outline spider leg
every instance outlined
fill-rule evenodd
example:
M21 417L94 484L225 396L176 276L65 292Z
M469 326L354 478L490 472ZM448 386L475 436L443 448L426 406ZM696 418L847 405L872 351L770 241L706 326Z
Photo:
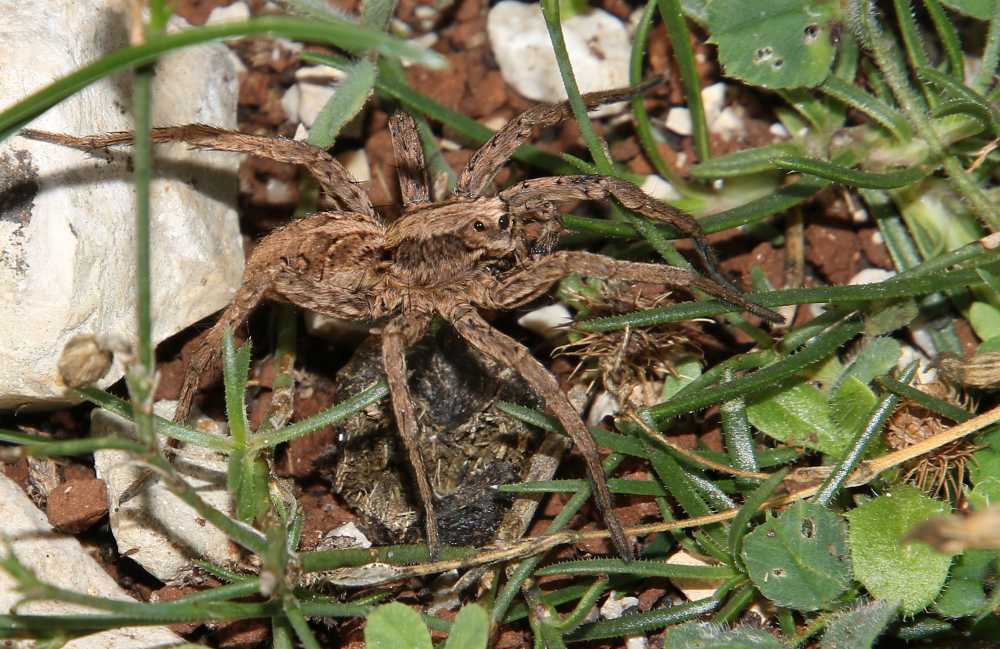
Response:
M325 194L339 203L345 210L372 216L376 214L369 198L344 167L326 151L302 142L286 139L252 135L200 124L192 124L178 127L153 128L151 132L153 143L185 142L195 148L213 150L246 153L281 162L302 165L314 176ZM79 137L29 129L23 129L20 134L28 138L68 146L87 149L99 149L133 142L134 134L129 131Z
M382 356L398 430L414 473L425 516L425 527L431 558L438 557L440 547L434 503L434 494L428 478L428 472L417 442L418 428L411 395L408 384L405 352L407 347L418 341L426 332L430 322L429 314L409 314L392 319L382 330Z
M190 357L174 415L174 422L184 422L189 416L194 397L204 378L213 375L218 370L224 335L227 328L234 331L244 323L251 313L267 295L271 287L271 282L268 276L259 274L253 275L245 271L245 281L230 304L201 340Z
M476 151L458 178L455 193L478 197L518 147L528 141L535 129L555 125L573 115L568 101L556 104L539 104L527 110L507 123ZM581 97L589 110L604 104L628 100L644 93L662 82L662 77L655 77L635 86L585 94Z
M739 290L718 270L719 262L700 225L687 214L651 197L631 183L619 179L596 175L581 175L540 178L523 182L503 190L498 196L508 204L513 214L541 212L551 214L550 203L573 200L605 200L611 196L627 209L637 212L655 221L667 224L693 240L695 250L701 260L707 274L717 282L734 292ZM761 316L771 320L771 316Z
M391 114L388 125L390 131L404 206L419 203L429 203L431 199L423 152L413 118L409 113L401 110Z
M549 410L553 412L582 455L594 489L594 496L619 555L626 560L634 558L633 548L611 504L611 497L600 462L596 443L577 412L559 386L555 378L521 343L493 328L482 318L474 307L466 305L453 308L444 314L461 336L482 353L512 368L520 374L537 394L543 398Z
M687 269L665 265L623 261L592 253L580 251L558 251L550 255L536 258L530 261L520 270L502 279L491 291L491 308L510 309L529 302L545 293L551 286L564 277L576 273L597 278L666 284L683 288L697 288L728 304L772 321L784 321L779 315L765 308L747 301L743 295Z

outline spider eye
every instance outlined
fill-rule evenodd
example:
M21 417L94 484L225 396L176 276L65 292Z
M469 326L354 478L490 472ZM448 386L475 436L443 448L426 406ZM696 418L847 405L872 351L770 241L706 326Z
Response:
M476 221L473 226L476 231L482 231L486 228L485 227L484 223L480 221Z
M505 214L501 216L498 222L498 226L500 230L505 230L508 228L510 220L509 221L509 216Z

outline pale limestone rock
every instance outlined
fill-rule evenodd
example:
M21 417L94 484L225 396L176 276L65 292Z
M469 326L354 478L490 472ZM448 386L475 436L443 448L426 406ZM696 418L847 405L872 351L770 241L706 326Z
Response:
M38 509L17 485L0 472L0 517L3 535L11 541L14 553L39 579L62 588L88 595L123 601L132 601L130 597L81 545L75 537L57 532L49 524L45 513ZM183 642L182 638L163 626L147 626L122 628L87 636L68 642L64 649L146 649L171 646ZM18 613L37 615L62 615L97 612L89 608L51 601L34 601L18 607ZM15 590L16 582L6 571L0 570L0 613L7 615L22 596ZM35 646L26 642L15 642L12 647ZM6 556L7 548L0 550Z
M119 503L120 496L144 473L141 465L133 462L130 453L114 450L100 450L95 453L95 469L98 477L106 481L108 490L111 528L120 552L129 556L161 581L167 582L177 578L190 569L192 559L202 559L223 565L230 565L239 559L238 550L221 531L205 521L192 509L166 488L158 477L150 477L146 485L137 495L123 503ZM171 454L172 464L205 501L228 515L232 515L233 503L227 488L227 462L224 456L210 449L185 444ZM133 436L134 424L105 410L96 409L91 414L91 433L95 436ZM177 402L163 402L155 404L155 413L169 419ZM223 425L203 419L198 429L215 434L223 435Z
M39 407L78 400L65 393L56 366L65 343L78 334L117 335L131 339L135 334L134 196L126 149L100 156L15 136L0 144L0 408ZM191 150L183 144L157 147L152 197L154 338L158 342L227 305L241 280L243 256L235 209L237 156ZM49 0L41 3L0 0L0 41L18 45L0 49L0 109L6 108L75 69L127 44L125 0ZM160 59L154 82L154 125L171 125L199 122L235 129L238 79L230 53L220 43L183 49ZM131 129L131 73L122 73L95 83L51 109L30 124L32 128L78 135ZM106 386L123 376L118 361L98 385Z
M536 101L557 102L565 99L566 95L539 4L524 4L515 0L503 0L490 9L487 21L487 30L492 50L504 79L525 97ZM614 16L600 9L564 18L562 23L566 46L580 90L584 93L628 86L631 44L626 25ZM597 110L594 114L607 115L621 112L626 104L619 103Z

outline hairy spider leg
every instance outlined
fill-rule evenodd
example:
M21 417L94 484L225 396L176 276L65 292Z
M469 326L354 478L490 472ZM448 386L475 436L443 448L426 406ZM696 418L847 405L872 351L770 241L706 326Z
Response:
M397 111L390 116L388 124L391 137L399 182L404 206L431 203L431 198L424 157L414 119L410 114L404 111Z
M772 310L747 301L733 284L718 271L718 260L699 225L688 216L650 197L630 183L609 177L583 175L540 178L523 182L506 189L499 195L508 205L513 214L535 213L541 205L547 213L546 203L576 200L599 200L612 196L626 207L654 220L665 223L691 237L708 274L714 282L697 287L720 299L771 322L784 323L784 318ZM704 279L693 273L688 273L692 278L692 285Z
M344 210L375 217L376 213L369 197L343 166L326 151L303 142L279 138L253 135L200 124L191 124L182 126L157 128L151 130L152 141L156 143L183 142L200 149L245 153L287 163L303 165L315 178L324 194L341 205ZM29 129L23 129L20 134L28 138L77 148L96 149L132 143L134 139L134 132L118 132L78 137Z
M389 386L393 410L399 434L405 448L417 484L425 515L425 527L429 551L432 558L439 557L440 546L434 502L435 498L429 480L427 467L418 444L419 432L417 418L408 383L406 350L421 339L426 333L431 320L431 315L411 312L393 319L382 330L382 358Z
M573 116L569 101L556 104L539 104L528 109L508 122L475 152L458 177L455 193L471 196L479 196L493 179L517 148L528 141L537 129L555 125ZM635 86L585 94L581 97L587 109L594 109L604 104L628 100L643 94L663 82L663 77L657 76Z
M611 495L599 460L598 449L592 436L554 377L531 353L524 345L489 325L472 305L459 305L443 314L459 334L476 349L485 355L515 370L543 400L575 444L584 460L593 487L595 499L616 549L623 559L631 560L635 557L632 544L612 506Z

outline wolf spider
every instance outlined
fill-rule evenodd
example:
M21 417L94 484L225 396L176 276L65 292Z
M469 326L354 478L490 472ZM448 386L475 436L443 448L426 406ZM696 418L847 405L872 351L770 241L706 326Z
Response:
M404 207L401 217L388 224L382 220L368 197L340 163L323 150L302 142L251 135L200 125L152 129L153 142L184 142L196 148L246 153L304 166L317 180L326 199L336 206L278 228L260 240L247 261L241 288L192 354L174 419L185 420L203 375L218 364L224 330L240 326L263 300L289 303L327 316L373 323L381 333L383 358L394 413L423 504L428 545L434 554L439 548L433 493L416 439L418 427L408 385L405 351L424 336L435 314L447 321L473 348L520 373L566 430L584 458L597 502L619 555L630 559L634 552L614 511L593 438L551 373L520 342L491 326L479 310L510 310L531 302L568 274L695 288L768 320L783 321L776 313L749 302L717 271L717 261L699 225L689 216L655 200L630 183L596 174L528 179L492 195L485 193L499 169L536 128L557 124L572 115L567 103L537 105L510 121L477 150L459 176L453 195L437 202L431 199L423 155L412 117L397 111L389 120ZM562 226L557 206L558 202L611 199L644 216L669 225L690 238L712 280L683 268L619 260L585 251L552 251ZM133 141L130 132L80 137L25 131L28 137L81 148L103 148ZM584 95L588 107L635 97L650 85Z

